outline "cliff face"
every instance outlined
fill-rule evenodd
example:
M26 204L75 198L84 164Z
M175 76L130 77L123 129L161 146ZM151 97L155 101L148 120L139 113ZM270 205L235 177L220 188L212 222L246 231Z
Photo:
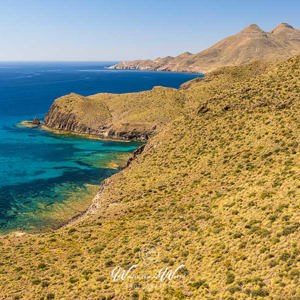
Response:
M300 30L294 28L288 24L282 23L270 32L266 32L262 30L255 24L249 26L237 34L226 38L220 41L211 47L196 54L192 54L187 52L175 57L158 58L154 60L137 60L129 62L125 62L109 67L112 69L133 69L146 70L169 71L197 72L202 73L209 72L224 66L234 66L258 60L265 60L269 61L286 59L294 55L300 54Z
M61 106L56 103L54 103L45 117L45 125L50 128L56 130L61 130L75 133L95 135L103 135L107 134L107 122L103 122L99 121L96 128L96 123L91 123L89 124L83 120L79 120L78 116L75 112L64 111ZM69 100L69 97L73 97L70 95L63 97Z
M87 134L96 136L102 138L108 138L122 140L132 140L145 141L157 130L163 125L179 115L183 104L183 94L178 90L169 88L157 87L150 91L117 95L119 94L98 94L86 97L75 94L67 95L57 99L53 104L45 117L45 126L51 129L64 131L81 134Z

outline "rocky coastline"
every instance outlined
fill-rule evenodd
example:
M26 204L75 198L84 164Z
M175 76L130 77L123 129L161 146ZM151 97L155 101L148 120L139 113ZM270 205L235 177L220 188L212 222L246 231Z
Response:
M105 125L101 126L97 129L88 126L77 120L76 115L72 112L62 112L60 107L54 102L50 108L43 121L36 118L32 120L26 120L19 123L18 126L32 128L39 127L44 130L57 134L70 135L78 135L86 138L104 140L109 140L127 142L134 141L145 142L133 152L130 158L121 165L117 166L121 172L130 166L144 150L146 145L146 141L154 134L156 128L155 126L150 130L139 131L135 129L129 130L117 130L111 129L112 125ZM100 184L99 190L96 195L91 196L91 203L88 208L62 223L52 229L55 230L62 229L74 224L88 216L94 214L101 205L101 196L104 189L112 179L110 177L103 180ZM23 232L13 232L12 234L16 236L27 233ZM30 233L34 235L40 233Z
M175 118L180 114L184 99L182 93L176 89L160 87L154 87L151 91L123 94L98 94L86 97L76 94L70 94L59 98L54 101L44 119L43 128L63 133L79 134L89 137L122 141L137 141L146 142L161 127L166 123Z
M99 190L95 196L94 197L91 203L87 209L81 212L65 222L65 223L57 227L56 229L59 229L68 227L89 216L95 214L100 207L102 203L101 204L101 199L103 191L109 184L111 181L111 177L107 177L109 178L104 179L100 184ZM138 157L140 155L144 152L146 145L147 144L143 144L136 149L128 160L124 167L121 167L120 170L121 172L130 166Z
M125 142L136 141L145 143L133 152L130 158L118 167L121 172L130 166L144 150L147 142L157 131L159 127L171 120L179 114L180 102L180 92L176 89L158 87L150 91L125 95L111 95L124 102L129 98L136 97L135 104L140 102L140 110L146 109L147 116L137 115L136 105L130 105L124 106L119 104L115 107L108 107L104 101L106 94L101 94L85 97L75 94L67 95L56 99L45 116L44 120L35 119L21 122L22 126L31 127L39 127L44 130L57 134L70 135L78 135L86 138L118 141ZM82 220L87 216L93 214L101 205L101 199L103 190L111 180L111 176L101 182L99 190L96 195L91 195L91 203L87 209L75 215L71 218L60 224L52 230L63 228ZM170 103L166 110L161 113L160 102ZM132 124L127 123L127 119L135 118L136 122ZM149 122L149 116L153 115L154 122ZM120 106L122 111L118 111ZM157 119L161 114L161 119Z
M58 106L54 103L51 107L49 111L46 115L44 121L44 128L58 132L64 133L79 134L79 135L88 136L105 139L122 140L145 140L147 135L147 134L139 133L134 131L128 132L124 131L118 132L110 129L111 126L105 124L101 124L98 128L93 128L83 123L79 120L77 120L76 115L72 112L62 112Z

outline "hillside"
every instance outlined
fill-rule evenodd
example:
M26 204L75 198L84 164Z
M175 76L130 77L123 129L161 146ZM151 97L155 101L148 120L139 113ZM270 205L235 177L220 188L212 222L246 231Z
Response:
M175 57L158 58L154 60L138 60L130 62L123 62L109 68L113 69L135 69L146 70L169 71L197 72L202 73L206 73L221 67L238 65L258 60L264 60L269 61L286 59L294 55L300 54L300 30L294 28L286 23L282 23L270 32L265 32L255 24L248 26L240 32L232 36L225 38L209 48L196 54L192 54L187 52Z
M106 94L102 93L86 97L74 94L67 95L57 99L51 107L45 118L45 125L49 128L57 130L71 131L75 133L91 135L102 138L108 138L124 140L146 140L164 124L165 124L178 116L184 102L182 94L176 89L160 87L156 87L149 91L126 94Z
M208 75L205 79L193 81L184 85L178 92L185 96L180 114L162 127L147 143L143 152L136 157L127 168L105 181L88 214L76 223L56 231L39 235L15 234L0 237L1 252L0 265L0 299L281 299L300 299L299 277L300 245L300 151L299 146L300 124L300 56L276 65L255 63L238 67L224 68ZM184 265L172 280L162 282L153 276L163 267L175 269L180 265ZM131 272L132 277L114 282L110 274L117 265L126 270L135 264L139 266ZM96 115L102 120L111 120L112 107Z

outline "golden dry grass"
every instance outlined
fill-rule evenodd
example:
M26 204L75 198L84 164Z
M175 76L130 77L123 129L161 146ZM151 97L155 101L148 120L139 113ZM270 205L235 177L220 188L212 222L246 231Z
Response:
M299 299L300 229L300 156L299 152L300 120L300 58L296 57L277 66L265 67L244 66L240 68L225 69L200 81L195 81L180 92L185 96L185 104L181 115L166 125L147 144L143 153L126 169L108 179L96 202L97 209L78 223L51 233L19 236L12 234L1 237L0 280L0 298L5 299L262 299ZM153 274L163 267L176 268L180 263L186 266L179 272L181 277L161 284L156 278L140 278L146 274ZM110 272L118 265L127 268L134 264L140 265L134 273L141 277L128 279L122 282L113 282ZM154 259L140 257L146 246L154 250Z

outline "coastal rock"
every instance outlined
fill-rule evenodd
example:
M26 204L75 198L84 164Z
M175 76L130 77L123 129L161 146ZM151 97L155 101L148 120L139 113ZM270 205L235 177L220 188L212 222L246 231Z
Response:
M39 126L41 123L41 122L38 118L34 118L32 122L32 124Z
M25 127L32 128L40 126L42 123L38 118L34 118L32 121L26 120L23 121L17 124L17 125L21 127Z

